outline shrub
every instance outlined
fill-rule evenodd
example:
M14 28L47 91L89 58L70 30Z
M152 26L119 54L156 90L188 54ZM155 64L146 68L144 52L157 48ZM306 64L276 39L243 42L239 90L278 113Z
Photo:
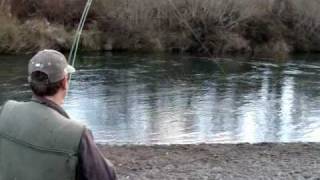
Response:
M82 38L81 48L88 50L121 50L187 52L207 54L244 53L263 56L277 52L288 53L292 51L320 51L320 15L318 10L320 3L316 0L188 0L167 0L163 1L153 0L95 0L89 15ZM2 25L0 31L1 51L32 51L46 47L68 50L85 4L87 0L1 0L0 7L2 11L0 19Z

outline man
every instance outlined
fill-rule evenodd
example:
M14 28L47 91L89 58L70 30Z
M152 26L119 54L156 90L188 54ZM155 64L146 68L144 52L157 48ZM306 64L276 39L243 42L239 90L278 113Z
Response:
M68 114L61 108L68 90L68 74L75 72L74 68L68 64L64 55L54 50L44 50L39 52L30 60L28 68L28 79L34 96L30 102L23 102L9 101L2 107L0 117L0 180L102 180L110 180L117 179L112 165L106 160L98 149L89 130L84 126L74 121L70 120Z

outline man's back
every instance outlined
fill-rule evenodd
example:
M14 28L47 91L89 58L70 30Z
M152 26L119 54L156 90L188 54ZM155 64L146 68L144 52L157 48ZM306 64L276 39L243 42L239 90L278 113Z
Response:
M78 147L84 130L84 126L78 124L66 118L54 110L50 108L35 102L28 102L20 103L13 101L9 101L2 109L0 117L0 180L21 179L27 180L48 179L75 179L78 159Z
M75 68L68 64L64 55L58 51L52 50L42 50L31 58L28 65L28 80L33 94L31 102L22 102L8 101L0 111L0 180L17 180L21 179L26 180L95 180L117 180L115 171L112 164L104 157L94 142L93 137L90 130L70 119L68 115L61 106L64 102L69 86L69 82L68 78L70 74L75 72Z

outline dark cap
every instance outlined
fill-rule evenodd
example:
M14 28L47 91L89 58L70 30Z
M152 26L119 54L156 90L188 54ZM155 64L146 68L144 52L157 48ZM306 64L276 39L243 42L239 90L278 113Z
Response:
M45 49L45 50L40 51L35 55L32 57L29 63L28 68L28 78L29 82L32 82L31 74L34 72L39 71L44 73L48 76L48 80L50 83L54 83L59 81L63 79L67 74L75 72L75 68L68 64L66 59L64 55L61 53L55 50L49 50Z

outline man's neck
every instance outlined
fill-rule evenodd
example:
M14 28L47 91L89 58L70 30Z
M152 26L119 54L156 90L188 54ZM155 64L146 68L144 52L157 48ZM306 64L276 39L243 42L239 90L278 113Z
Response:
M33 94L32 101L33 101L47 106L57 111L58 112L62 115L69 119L69 117L68 115L65 111L61 106L61 104L58 104L57 100L55 99L57 98L49 97L42 97L34 95Z
M59 96L46 96L43 98L45 98L55 103L56 103L56 104L61 106L64 102L64 99L62 98L57 97Z

